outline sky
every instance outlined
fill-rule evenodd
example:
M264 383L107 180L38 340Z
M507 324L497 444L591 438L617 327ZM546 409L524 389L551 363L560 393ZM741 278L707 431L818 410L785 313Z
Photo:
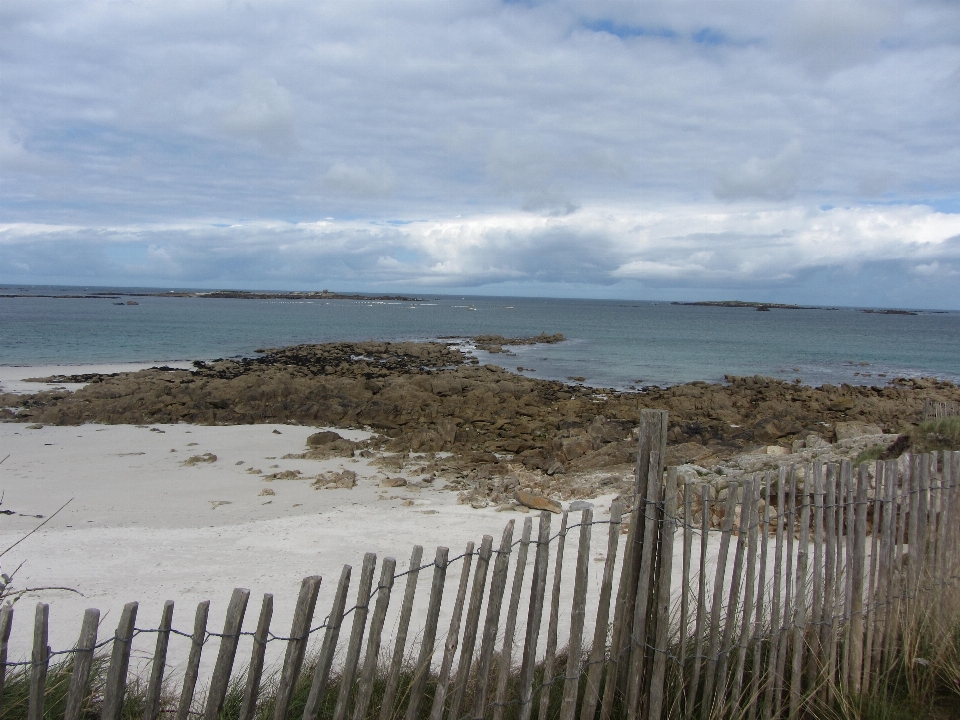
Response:
M364 291L677 300L732 299L860 306L960 309L960 4L953 0L846 0L666 2L439 0L396 2L289 0L4 0L0 5L0 283Z

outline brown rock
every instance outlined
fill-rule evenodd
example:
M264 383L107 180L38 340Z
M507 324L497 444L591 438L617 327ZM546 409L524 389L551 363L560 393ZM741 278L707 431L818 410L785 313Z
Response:
M193 466L202 463L212 463L217 461L217 455L210 453L205 453L202 455L198 455L192 456L185 461L181 463L184 466Z
M536 495L519 489L514 492L514 498L522 505L531 509L538 510L543 510L558 514L562 512L562 508L559 503L543 496Z
M876 425L859 422L837 422L835 428L836 438L838 442L844 440L853 439L869 435L878 435L882 434L881 428Z
M664 463L669 466L691 463L695 463L711 454L711 450L698 443L692 442L688 442L677 445L672 445L668 446Z
M399 477L394 477L388 478L380 482L380 487L401 487L407 485L406 479Z
M318 447L328 445L343 439L338 433L330 431L322 431L311 435L306 439L306 444L311 447Z

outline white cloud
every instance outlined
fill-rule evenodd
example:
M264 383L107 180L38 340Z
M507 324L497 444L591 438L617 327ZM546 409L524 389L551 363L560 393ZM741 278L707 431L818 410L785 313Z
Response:
M684 288L701 293L707 288L760 288L788 290L841 270L848 279L848 290L830 289L835 296L853 301L858 277L871 277L872 267L896 268L919 277L952 278L960 264L960 215L939 213L923 206L859 207L812 211L799 207L771 210L725 206L674 206L647 212L621 206L585 207L572 216L554 217L518 212L391 225L358 221L217 223L206 220L172 224L97 227L11 224L0 226L0 280L18 272L15 262L29 266L36 277L76 272L88 283L130 275L164 283L244 285L270 279L300 286L332 281L369 289L414 286L424 288L482 288L504 283L533 283L542 289L587 283L599 287L632 282L633 292Z

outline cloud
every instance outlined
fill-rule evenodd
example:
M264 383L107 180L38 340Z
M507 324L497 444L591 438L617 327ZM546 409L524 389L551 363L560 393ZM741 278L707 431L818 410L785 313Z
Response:
M549 2L318 3L305 0L104 3L100 0L13 0L0 7L0 93L4 100L0 137L0 220L8 229L0 265L6 279L148 282L311 284L319 276L332 286L536 288L538 292L703 292L709 282L729 291L764 287L871 293L896 271L904 276L903 292L926 297L922 273L958 290L951 244L928 245L915 239L960 211L960 146L955 139L960 100L960 6L938 1L797 0L783 3L553 0Z
M955 284L960 260L960 215L939 213L922 206L890 206L881 213L867 206L813 211L800 207L763 210L748 206L717 205L708 209L681 205L646 212L626 207L585 207L573 215L552 217L520 212L391 225L358 221L224 223L200 220L176 224L96 227L16 224L0 225L0 279L61 277L72 272L85 281L105 284L132 277L145 283L196 286L241 286L266 282L297 287L327 283L352 289L432 288L437 289L490 288L507 282L545 289L576 285L600 288L620 284L654 294L681 289L702 294L706 289L796 291L814 278L844 274L845 283L830 282L831 295L855 302L859 277L872 278L872 267ZM953 302L944 293L940 305Z
M743 164L723 171L718 177L714 187L714 193L717 198L727 200L754 198L773 200L787 200L795 196L800 175L801 147L799 141L794 141L774 157L766 159L752 157Z
M322 184L325 189L333 193L362 198L382 198L390 196L395 191L397 184L396 174L392 169L381 163L374 162L366 165L355 165L339 162L333 164L322 178Z
M887 0L794 0L786 21L786 44L789 50L803 61L808 68L817 73L830 72L851 64L865 61L874 57L881 49L879 44L889 31L895 30L900 17L897 5Z
M264 148L277 152L288 152L296 146L294 115L291 93L277 83L275 79L259 73L249 73L244 77L241 98L227 110L223 117L223 127L240 136L253 138L260 142Z

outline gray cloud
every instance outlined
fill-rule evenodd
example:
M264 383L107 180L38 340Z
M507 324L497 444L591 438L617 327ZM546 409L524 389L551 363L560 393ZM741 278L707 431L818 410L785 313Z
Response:
M257 73L249 73L244 77L242 94L239 100L228 109L222 118L225 128L240 135L255 138L266 148L274 151L289 152L296 144L294 121L294 112L290 92L277 84L275 79Z
M800 173L801 149L799 142L794 141L772 158L752 157L743 164L726 170L720 174L714 187L714 193L718 198L727 200L732 199L755 198L774 200L788 200L796 194Z
M396 189L397 181L395 172L384 164L375 162L365 166L353 165L341 162L337 162L332 165L322 179L323 187L330 192L363 198L381 198L390 196Z

